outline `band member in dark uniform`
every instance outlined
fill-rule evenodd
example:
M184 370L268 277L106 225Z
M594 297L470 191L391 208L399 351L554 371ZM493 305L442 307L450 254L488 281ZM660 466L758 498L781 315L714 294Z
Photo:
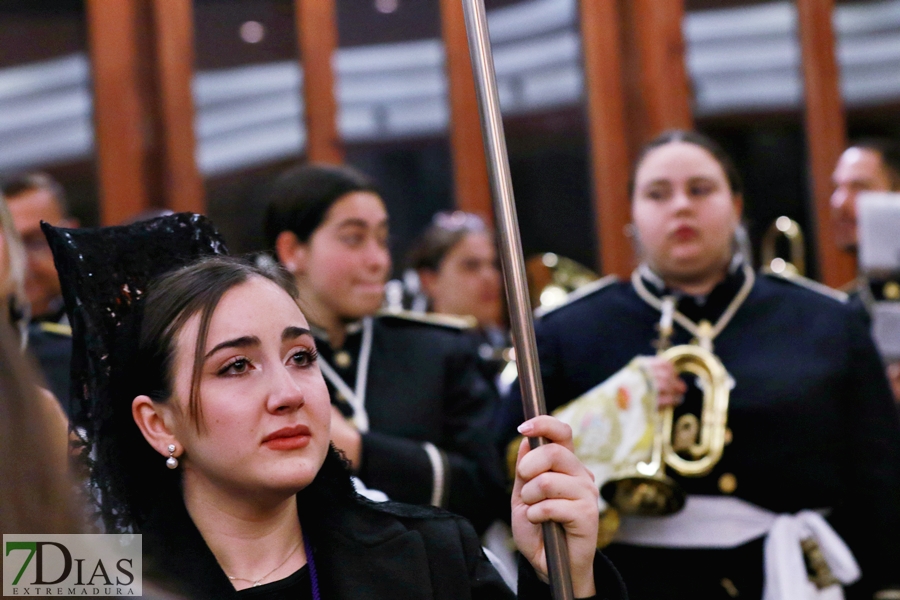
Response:
M609 281L541 318L536 331L548 409L552 410L569 403L622 369L636 356L654 354L664 304L674 302L672 344L699 342L711 348L733 379L723 456L707 475L690 478L666 471L688 493L684 510L666 517L623 517L615 542L606 550L622 572L632 599L702 598L813 598L816 588L807 579L807 568L817 573L816 583L832 594L839 591L836 580L848 585L847 598L865 598L900 585L900 427L879 357L859 312L847 305L845 296L810 281L757 275L735 248L734 239L742 209L741 182L734 165L715 143L700 134L679 131L665 133L642 150L633 176L632 215L643 261L629 281ZM509 440L522 413L515 385L500 415ZM816 539L819 549L800 550L808 537Z
M477 322L473 332L479 339L478 351L483 371L490 380L495 379L508 362L510 343L503 316L504 310L501 276L494 239L484 221L477 215L461 211L436 213L431 223L414 242L407 256L408 268L414 271L419 282L420 291L427 303L426 309L437 313L469 316Z
M266 220L266 235L280 263L293 275L300 290L301 304L312 325L320 355L320 363L334 401L333 441L347 456L364 485L385 492L392 500L441 506L469 518L481 531L503 510L503 479L487 428L497 395L478 369L474 342L455 318L434 318L400 313L378 315L391 265L388 249L388 214L372 183L364 175L346 167L308 165L291 169L273 183Z

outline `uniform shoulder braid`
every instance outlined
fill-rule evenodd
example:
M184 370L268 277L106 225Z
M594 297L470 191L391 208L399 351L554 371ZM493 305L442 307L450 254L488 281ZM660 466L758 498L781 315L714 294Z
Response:
M534 310L534 316L540 318L569 305L583 298L590 296L607 288L611 285L619 281L618 275L610 274L590 283L580 287L568 294L563 303L555 306L545 307L539 307Z
M427 313L405 310L382 310L375 315L382 319L395 320L418 323L455 330L468 330L477 327L477 320L471 316L464 316L436 313Z
M797 274L783 273L773 273L769 272L764 274L774 279L788 282L794 284L843 303L847 303L849 299L849 295L845 292L830 287L816 281Z
M57 323L47 321L49 322L40 322L38 327L41 332L52 334L57 336L72 338L72 329L70 325L62 323Z

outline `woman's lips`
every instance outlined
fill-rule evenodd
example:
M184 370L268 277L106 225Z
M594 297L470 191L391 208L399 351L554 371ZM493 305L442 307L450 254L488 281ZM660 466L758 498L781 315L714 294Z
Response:
M311 439L311 433L308 427L304 425L298 425L290 427L282 428L268 435L263 439L262 444L268 448L275 450L291 450L306 447L309 443Z
M680 241L689 241L697 237L698 233L696 229L687 225L683 225L678 227L673 231L672 236L675 240Z

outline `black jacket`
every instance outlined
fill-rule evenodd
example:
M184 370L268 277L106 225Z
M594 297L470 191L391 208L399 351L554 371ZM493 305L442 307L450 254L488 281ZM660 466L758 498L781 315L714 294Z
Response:
M428 441L439 450L444 467L443 496L440 506L468 518L480 532L501 514L508 503L498 459L491 442L490 417L498 401L494 387L479 370L474 338L462 330L394 316L374 317L372 345L365 404L371 430L362 436L362 458L358 476L368 487L384 491L392 500L414 504L429 504L435 483L435 473L423 443ZM335 351L319 331L314 331L321 360L327 361L352 389L355 382L362 334L354 329L347 337L342 349L350 358L349 366L342 368L335 359ZM353 411L329 381L332 400L349 416Z
M50 322L36 322L29 325L28 344L28 349L36 359L39 365L47 387L57 398L68 416L76 415L80 410L78 406L71 406L70 391L71 383L70 368L72 352L71 330L68 326Z
M728 493L775 512L795 512L801 509L831 508L829 521L848 544L861 566L864 580L854 588L871 598L871 591L900 582L900 424L877 351L858 310L829 296L780 278L759 275L745 303L713 343L715 352L736 382L731 394L727 423L734 436L716 467L706 477L688 478L666 471L690 494L721 496ZM636 355L653 355L660 313L639 298L630 282L618 281L546 315L535 327L548 410L573 400L624 367ZM713 587L730 574L710 565L724 552L634 548L634 561L678 562L694 591L708 575ZM701 303L688 295L680 300L677 308L695 322L703 318L715 323L744 281L740 269L717 286ZM505 441L515 436L514 426L522 418L516 385L501 411ZM761 547L760 543L749 556L732 561L747 564L750 580L761 575ZM628 561L613 546L608 551L632 592ZM689 343L691 335L676 324L673 344ZM653 583L654 579L637 575L635 585ZM644 281L654 294L663 294L651 281ZM660 586L672 582L660 576ZM681 597L676 585L672 597ZM737 586L743 598L746 589Z
M355 495L336 455L330 454L314 483L298 494L298 510L305 534L311 539L322 598L326 600L507 600L515 597L482 552L479 540L467 520L438 509L390 503L372 503ZM237 594L191 520L180 499L174 498L164 504L142 527L146 577L192 599L232 598ZM595 560L595 576L599 598L617 600L626 598L618 573L599 552ZM530 565L522 561L519 570L519 598L531 600L550 600L549 588L538 580Z

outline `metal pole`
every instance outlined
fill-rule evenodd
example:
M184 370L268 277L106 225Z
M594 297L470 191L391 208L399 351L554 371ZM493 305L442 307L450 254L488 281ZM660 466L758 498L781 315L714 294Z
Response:
M509 304L512 339L514 343L525 418L529 419L546 412L527 286L527 282L508 159L485 10L483 0L463 0L463 4L470 52L481 119L483 140L487 155L500 257ZM545 523L543 527L544 544L554 600L573 600L574 596L563 527L557 523ZM549 443L544 438L531 438L530 443L533 448Z

